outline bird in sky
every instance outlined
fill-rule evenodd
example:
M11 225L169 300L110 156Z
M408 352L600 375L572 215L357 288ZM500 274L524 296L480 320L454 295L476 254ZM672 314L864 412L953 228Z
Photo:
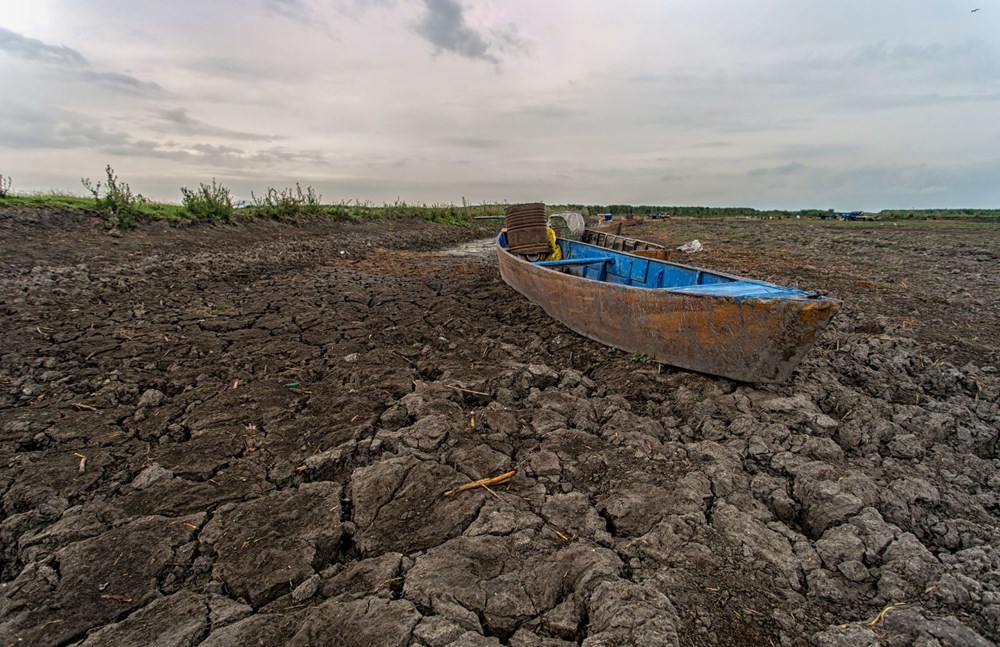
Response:
M972 10L971 9L971 13L974 13L980 11L980 8L976 8Z

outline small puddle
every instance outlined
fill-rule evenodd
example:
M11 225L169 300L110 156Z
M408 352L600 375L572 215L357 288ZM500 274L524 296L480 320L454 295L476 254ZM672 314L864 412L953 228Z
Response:
M442 250L440 253L457 256L487 256L494 252L495 238L491 237L463 243L453 247Z

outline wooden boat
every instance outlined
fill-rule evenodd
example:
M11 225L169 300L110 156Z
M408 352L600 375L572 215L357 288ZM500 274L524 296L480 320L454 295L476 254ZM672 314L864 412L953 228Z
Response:
M508 251L504 232L496 242L502 280L575 332L612 347L647 356L665 364L740 381L772 383L785 381L841 306L838 300L804 291L565 239L558 239L564 260L531 262Z

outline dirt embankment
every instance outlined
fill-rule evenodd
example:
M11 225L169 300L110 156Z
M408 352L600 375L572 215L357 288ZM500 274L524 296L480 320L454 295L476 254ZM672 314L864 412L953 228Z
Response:
M435 252L484 233L416 222L356 226L314 221L295 227L262 223L239 227L148 228L111 238L92 218L0 212L0 322L4 335L0 370L0 644L169 645L645 645L658 644L984 645L1000 639L1000 488L998 430L996 235L970 243L962 231L937 235L951 259L906 228L883 239L843 229L716 223L646 231L676 244L697 236L709 250L696 262L836 293L847 303L788 385L757 387L661 367L577 337L501 283L490 254ZM442 496L455 485L512 470L518 473L505 485Z

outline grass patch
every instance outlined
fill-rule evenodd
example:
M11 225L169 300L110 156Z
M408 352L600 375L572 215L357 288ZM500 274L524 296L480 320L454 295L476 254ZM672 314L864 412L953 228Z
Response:
M348 202L336 205L323 205L322 214L337 220L357 222L412 218L443 224L460 225L467 225L479 216L503 215L504 205L411 205L401 202L378 206L370 203L356 203L352 205Z
M80 196L61 193L37 193L33 194L16 194L4 198L2 204L6 206L19 206L57 208L65 208L85 210L93 210L95 207L93 199Z
M94 211L98 209L93 198L55 192L51 193L17 194L3 199L0 205L5 206L20 206L42 208L55 208L74 209L84 211ZM156 220L180 221L189 219L182 205L156 202L146 200L136 205L137 215L141 218Z
M184 206L175 204L150 201L146 201L138 206L138 212L143 218L151 220L160 220L177 223L190 220L191 216Z
M0 205L72 209L103 212L109 227L123 229L135 227L145 220L158 220L176 223L197 221L210 222L229 222L259 218L295 222L304 217L328 218L337 221L360 223L378 221L411 219L462 226L470 224L476 217L502 217L505 205L454 205L450 204L412 205L400 201L378 205L370 202L348 201L332 204L322 204L320 195L310 187L303 188L299 185L281 190L270 188L248 205L234 205L229 189L215 180L210 184L200 184L197 189L181 188L183 204L152 201L136 194L109 169L110 182L90 183L91 197L59 193L13 194L0 200Z

